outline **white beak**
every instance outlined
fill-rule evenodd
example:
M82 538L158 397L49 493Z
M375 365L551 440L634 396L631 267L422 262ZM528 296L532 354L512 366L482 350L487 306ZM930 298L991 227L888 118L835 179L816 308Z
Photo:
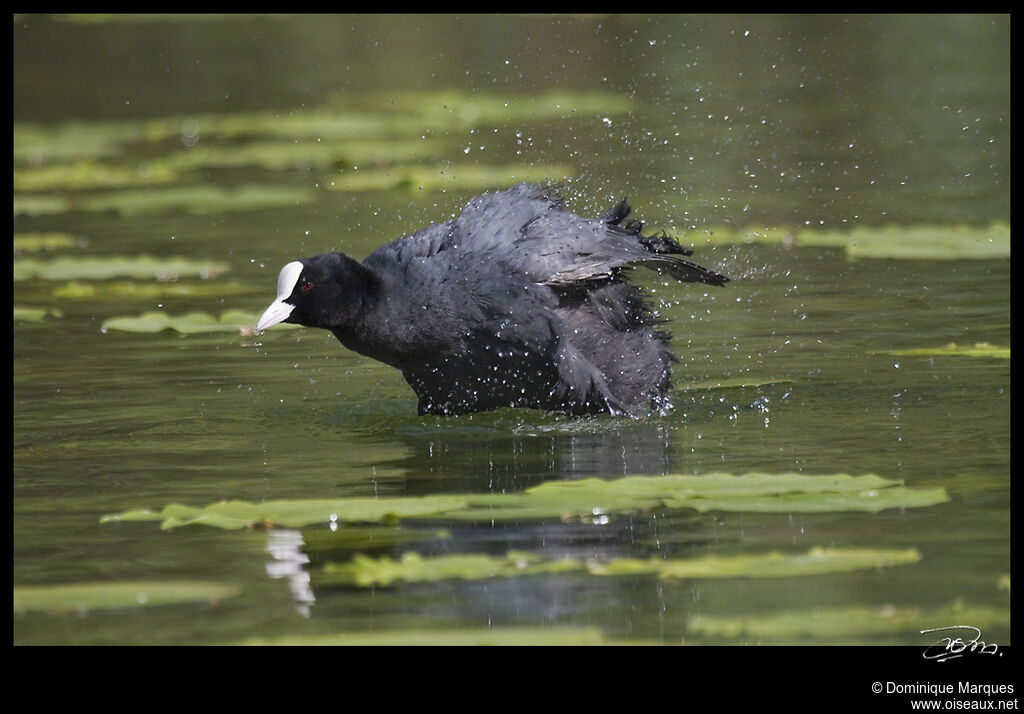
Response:
M261 331L285 320L293 310L295 306L284 302L292 293L303 269L302 262L294 261L285 265L279 274L276 299L266 310L257 323L256 330Z
M261 331L281 322L287 318L295 307L280 300L275 300L267 309L260 318L256 327L256 331Z

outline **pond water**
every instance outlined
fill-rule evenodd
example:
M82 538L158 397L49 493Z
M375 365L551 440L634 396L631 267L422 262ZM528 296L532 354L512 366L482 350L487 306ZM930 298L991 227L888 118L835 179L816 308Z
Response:
M970 621L990 643L1009 644L1010 506L1009 18L1005 16L217 16L14 16L14 641L18 644L410 643L925 644L919 630ZM297 257L337 249L361 259L380 244L456 213L472 195L522 180L555 182L574 211L595 216L625 195L651 231L664 228L695 248L694 260L732 278L724 288L672 285L639 270L679 353L674 410L651 418L573 418L516 409L453 417L416 416L416 397L395 370L343 349L329 333L301 328L246 331L273 297L279 267ZM268 509L248 525L204 517L174 522L168 505L204 509L231 500ZM675 476L691 490L607 507L603 489L654 483ZM510 515L509 498L576 482L570 504ZM415 516L400 510L439 497L484 499L486 513L458 505ZM747 483L763 473L767 488L729 499L699 490ZM839 493L812 486L842 476L886 479ZM315 510L314 500L332 500L324 514L290 521L279 502ZM366 498L395 507L378 520L365 515Z

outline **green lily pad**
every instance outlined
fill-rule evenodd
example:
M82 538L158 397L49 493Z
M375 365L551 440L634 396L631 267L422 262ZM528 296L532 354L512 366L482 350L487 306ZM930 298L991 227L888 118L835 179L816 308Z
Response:
M354 632L284 636L272 638L252 638L236 644L259 646L401 646L413 647L434 646L592 646L621 644L607 638L598 628L579 628L545 627L541 628L500 628L437 630L407 629L389 632ZM649 644L631 640L627 644Z
M130 166L100 163L92 159L77 162L14 168L13 187L15 191L48 191L115 188L169 184L180 179L180 173L161 161L145 162Z
M315 524L344 523L377 523L440 513L465 507L464 500L457 496L428 496L422 497L317 499L307 500L277 500L258 503L227 501L200 508L171 503L160 511L139 510L104 516L100 522L133 521L162 521L161 528L166 530L185 525L199 524L226 529L279 526L288 527L301 527Z
M62 213L69 210L69 204L65 197L58 195L52 195L14 194L13 199L13 215L35 216Z
M229 168L253 166L270 170L285 170L295 168L312 168L327 170L339 167L360 167L389 166L397 163L435 159L449 152L451 148L446 141L438 140L384 138L356 140L332 139L324 140L318 137L314 139L279 141L255 141L239 145L203 144L166 158L169 164L180 171L212 167Z
M137 256L71 257L62 256L49 260L33 258L19 258L14 260L13 277L15 281L31 279L58 280L104 280L117 277L128 277L138 279L174 280L183 277L213 278L229 270L229 264L218 261L199 261L181 257L158 258L146 255Z
M805 554L786 554L775 552L755 555L707 556L702 558L685 560L664 560L656 558L645 562L660 578L778 577L789 577L874 569L918 562L921 557L916 549L871 549L813 548ZM613 560L606 564L599 566L601 574L615 574L625 565L628 571L635 565L629 561Z
M767 378L761 379L746 377L731 379L720 379L686 385L685 391L694 391L724 389L749 388L766 386L770 385L791 383L795 380L782 378Z
M48 319L62 317L62 313L59 309L46 307L13 306L13 316L15 321L32 322L42 322Z
M920 632L940 625L950 625L968 622L984 631L990 627L1009 627L1009 611L986 607L966 607L958 602L948 606L923 611L918 608L861 606L841 608L819 608L811 610L789 611L736 617L695 615L688 618L687 627L692 635L719 640L768 643L774 641L789 643L805 638L833 643L855 642L863 643L863 638L872 636L895 635L908 644L925 645L938 641L941 633L935 633L931 640Z
M520 182L562 181L572 176L571 169L563 165L527 165L516 164L500 166L489 165L466 164L462 165L435 165L429 166L409 165L378 169L346 171L335 174L326 182L327 186L336 190L357 191L402 189L407 190L436 190L440 189L477 190L504 187Z
M72 280L54 287L51 293L53 297L63 299L114 300L180 297L223 297L229 295L246 295L252 293L252 286L238 282L226 281L204 281L146 282L124 281L100 281L88 282L77 280Z
M501 557L478 554L459 554L426 558L415 552L406 552L398 561L388 557L374 558L358 555L347 563L328 563L321 572L326 580L362 587L379 586L387 587L400 583L433 582L452 579L470 580L582 572L598 576L618 576L648 574L664 579L697 579L743 577L795 577L874 569L918 562L921 555L914 549L833 549L815 548L803 554L784 554L776 552L750 555L712 556L690 559L666 559L655 557L646 560L621 558L605 562L587 562L571 559L549 560L535 554L512 551Z
M137 316L109 318L103 322L101 328L104 332L115 331L142 333L156 333L169 329L184 334L193 334L223 332L239 332L246 329L251 329L258 317L255 313L234 310L227 311L218 317L197 310L175 316L164 312L152 311Z
M962 356L1010 359L1010 348L993 345L986 343L976 343L972 346L968 345L964 346L952 342L940 347L929 347L890 351L885 354L903 355L952 356Z
M78 210L90 212L115 211L125 216L180 211L195 214L213 214L292 207L310 203L314 197L313 190L296 187L252 185L229 188L207 185L187 185L162 188L137 188L107 191L89 194L33 194L15 193L14 198L14 214L38 215Z
M903 259L936 260L995 259L1010 257L1010 227L1008 223L996 222L988 226L974 226L960 225L938 226L917 225L905 226L855 227L844 230L826 230L755 227L744 229L722 226L684 234L683 238L688 242L724 244L779 243L786 245L842 248L849 259Z
M214 603L236 595L241 591L237 585L197 581L115 581L111 582L81 583L63 585L23 586L14 588L14 612L70 612L79 613L95 610L128 609L197 602Z
M881 489L867 489L859 492L837 493L796 493L772 495L726 496L714 496L677 499L667 498L664 505L674 508L692 508L700 512L710 511L780 513L848 512L855 511L875 513L891 509L902 509L934 505L948 500L944 489L910 489L898 486Z
M108 157L119 154L125 144L140 140L144 135L144 123L135 121L81 122L75 121L54 126L25 122L15 122L13 128L13 150L15 164L29 163L35 165Z
M876 512L890 508L926 507L949 501L944 489L908 489L901 482L872 475L753 474L738 476L724 473L701 476L672 475L655 477L637 476L611 480L593 479L548 482L516 494L456 494L439 497L343 498L326 501L314 500L275 501L257 504L236 501L199 508L172 504L159 511L133 511L104 517L104 521L157 520L164 529L195 523L224 528L240 528L261 524L297 527L328 522L332 513L337 522L377 523L387 519L422 518L481 521L605 518L609 515L659 507L756 512Z
M444 90L413 90L356 95L348 90L321 107L223 114L213 113L159 117L137 121L68 122L54 126L21 121L14 124L14 164L34 166L102 160L120 154L125 146L145 141L156 143L180 138L187 126L199 142L185 150L179 144L175 153L164 155L184 159L182 166L199 157L188 157L191 151L212 140L258 137L293 141L307 139L326 141L334 139L346 141L404 137L420 139L427 132L440 134L446 130L529 121L566 119L573 117L609 117L629 112L633 101L625 94L596 91L576 92L563 90L511 98L504 92ZM222 161L231 154L224 151L216 161ZM261 148L253 156L268 157ZM372 152L379 157L381 147Z
M171 315L165 312L151 311L135 316L122 316L109 318L102 323L101 330L141 333L156 333L168 330L175 331L183 335L225 332L233 332L245 335L255 334L255 326L259 318L259 313L243 310L233 309L222 312L219 317L200 311L193 311L180 315ZM285 328L297 328L301 326L290 324L283 324Z
M397 561L387 557L373 558L358 554L352 561L345 563L327 563L322 571L328 581L344 583L361 587L393 585L397 582L434 582L452 579L475 580L488 578L560 573L583 570L583 563L568 559L552 561L533 554L522 552L510 552L503 557L494 557L482 554L459 554L430 558L425 558L415 552L407 552Z
M1010 225L1005 223L996 223L984 228L960 225L937 227L923 226L872 228L854 228L849 232L845 245L846 254L850 259L871 258L939 260L950 259L993 259L1010 257Z
M13 237L14 254L43 252L77 247L82 243L81 239L68 233L54 232L44 232L40 233L16 233Z
M469 496L470 509L445 515L452 518L475 520L505 520L558 517L563 520L584 519L662 506L676 509L689 508L702 512L713 510L736 512L830 512L855 511L876 512L890 508L924 507L948 501L944 489L907 489L898 482L873 475L853 476L844 474L825 476L801 474L764 474L754 473L743 475L713 473L700 476L671 475L654 477L628 477L614 480L588 479L573 481L551 481L532 488L521 494L510 494L501 499L483 496Z
M579 92L560 90L531 95L522 95L511 100L506 93L479 91L472 92L450 89L436 90L412 90L382 94L370 105L377 111L418 117L422 124L433 129L468 127L534 120L555 120L576 117L607 117L629 112L633 105L627 95L599 91Z

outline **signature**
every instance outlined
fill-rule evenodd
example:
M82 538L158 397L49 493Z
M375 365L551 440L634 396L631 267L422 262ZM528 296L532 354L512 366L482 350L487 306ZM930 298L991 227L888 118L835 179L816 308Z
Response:
M979 628L968 625L956 625L922 630L920 634L951 631L949 635L942 637L935 643L926 647L922 658L941 662L960 657L966 654L985 654L994 655L998 653L998 645L994 643L986 643L980 639L982 634ZM954 636L954 631L960 631L961 636Z

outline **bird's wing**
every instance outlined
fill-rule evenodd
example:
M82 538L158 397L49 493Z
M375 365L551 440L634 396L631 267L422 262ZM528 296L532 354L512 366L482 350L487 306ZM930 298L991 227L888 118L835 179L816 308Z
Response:
M490 260L504 264L510 271L534 282L556 286L611 277L618 268L629 265L639 265L667 272L678 280L720 285L727 281L726 277L680 257L691 253L668 235L642 236L642 223L626 219L631 209L626 201L619 202L600 218L584 218L564 210L563 202L536 185L520 184L502 192L485 194L472 200L448 231L448 244L473 251L487 251Z
M514 263L536 280L551 285L564 285L582 281L611 277L617 269L629 265L642 265L654 270L666 272L681 281L721 285L728 281L724 276L680 257L691 253L667 235L644 236L641 232L642 224L635 222L623 223L630 207L623 202L600 219L586 219L564 212L548 212L538 217L525 227L514 248L515 254Z
M728 278L680 257L691 254L668 235L643 236L641 222L626 220L631 208L624 200L599 218L583 218L565 210L562 200L546 193L541 186L519 184L504 191L483 194L472 199L459 217L427 228L383 246L366 260L369 267L378 261L406 265L415 258L438 258L465 269L480 261L493 265L501 265L510 273L521 276L535 283L556 286L612 277L617 269L629 265L643 265L654 270L664 271L681 281L723 285Z

